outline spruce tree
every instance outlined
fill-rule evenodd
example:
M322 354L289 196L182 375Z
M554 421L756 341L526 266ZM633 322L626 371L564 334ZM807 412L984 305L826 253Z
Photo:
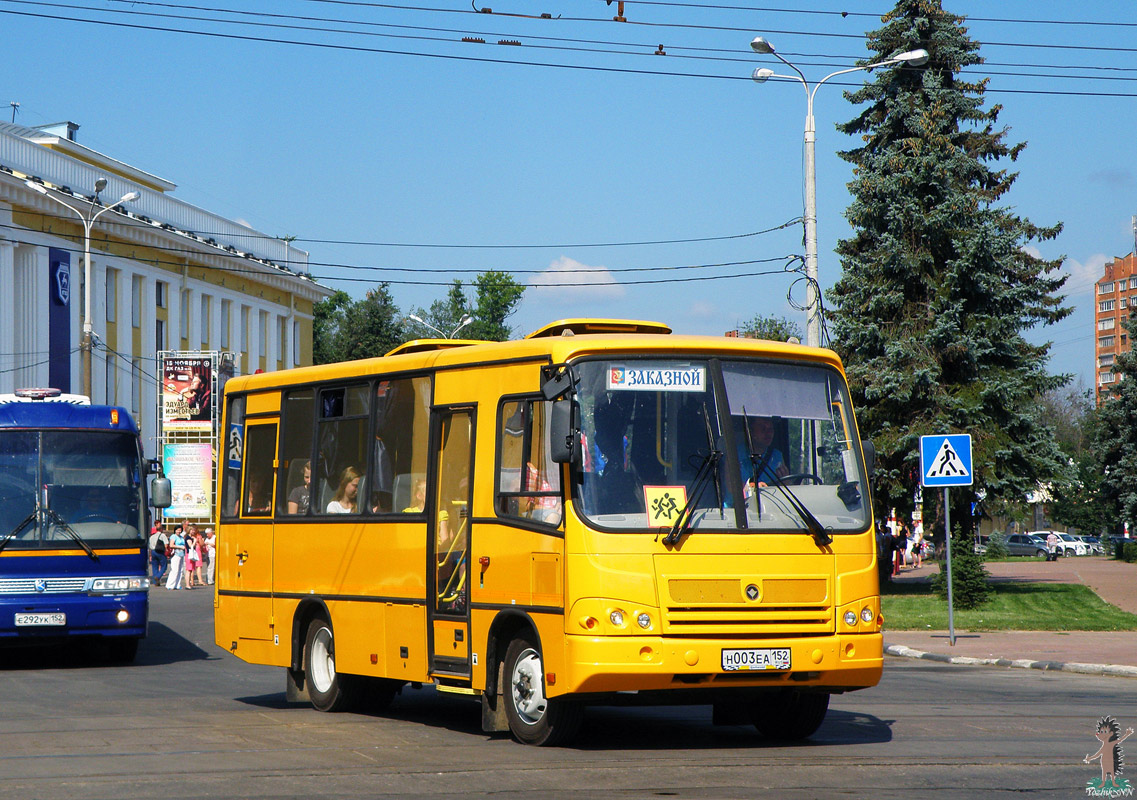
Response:
M1040 260L1025 249L1029 243L1054 239L1062 226L1037 227L1000 202L1018 176L1004 165L1015 160L1024 146L1006 144L1007 128L997 128L1000 106L984 107L985 79L969 79L962 70L982 64L978 43L968 37L963 18L943 11L940 0L900 0L879 29L868 34L869 63L922 47L931 55L925 66L876 70L864 87L845 95L861 112L838 129L861 138L861 146L840 154L853 165L852 202L846 212L854 234L837 245L844 272L828 296L837 307L830 314L836 345L845 360L863 432L873 440L878 453L875 493L878 514L892 507L909 511L917 485L920 435L963 432L973 435L974 492L984 488L988 498L1017 501L1064 467L1053 433L1038 416L1038 397L1068 379L1046 373L1049 344L1031 345L1022 336L1031 327L1055 323L1070 312L1056 293L1066 280L1058 272L1062 260ZM952 523L971 541L970 491L952 490Z

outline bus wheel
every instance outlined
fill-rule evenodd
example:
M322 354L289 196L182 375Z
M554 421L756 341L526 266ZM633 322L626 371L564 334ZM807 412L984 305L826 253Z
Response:
M319 711L332 712L348 710L356 704L360 694L361 678L337 673L335 665L335 643L331 625L325 619L317 617L311 621L306 634L303 661L309 698L313 706Z
M754 700L750 708L751 720L758 730L768 738L782 740L798 740L807 738L817 731L826 716L830 698L829 693L805 693L794 690L784 690Z
M506 652L504 673L507 685L504 689L505 708L510 730L515 739L521 743L542 746L551 746L567 742L579 729L582 718L582 709L577 703L561 699L550 699L545 696L543 663L539 652L529 636L523 635L511 642Z

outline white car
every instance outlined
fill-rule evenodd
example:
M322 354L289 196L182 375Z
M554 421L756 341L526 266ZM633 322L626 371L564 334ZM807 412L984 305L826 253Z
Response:
M1083 556L1089 552L1087 545L1078 538L1071 534L1059 532L1055 532L1059 539L1057 549L1059 556L1068 556L1072 555ZM1051 531L1042 530L1044 531L1033 531L1029 534L1042 540L1046 541Z

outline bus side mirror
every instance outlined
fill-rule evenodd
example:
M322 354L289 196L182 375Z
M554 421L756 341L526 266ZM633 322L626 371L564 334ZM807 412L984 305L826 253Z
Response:
M172 504L172 489L171 482L168 478L162 477L157 477L151 480L150 489L150 504L156 508L169 508Z
M875 470L877 453L872 441L864 438L861 442L867 477L871 477Z
M570 399L562 399L553 402L550 417L550 457L554 463L575 463L579 460L580 442L579 426L577 422L576 404Z

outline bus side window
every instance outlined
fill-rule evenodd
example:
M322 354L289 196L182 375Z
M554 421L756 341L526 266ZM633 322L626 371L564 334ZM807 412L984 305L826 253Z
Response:
M228 402L226 437L224 447L224 480L221 488L222 494L221 513L222 517L236 517L240 504L240 486L242 463L244 456L244 441L245 397L241 395L230 398Z
M560 466L551 460L549 450L548 402L543 400L520 399L504 401L499 410L499 463L497 469L497 511L500 516L521 518L552 525L560 525L563 513L563 498L561 492Z
M311 460L315 417L315 390L309 387L284 393L283 403L279 461L277 480L277 515L306 515L309 511L311 496Z
M276 424L247 425L246 432L246 447L244 465L244 491L243 514L249 516L266 516L271 514L271 504L273 480L273 462L276 449Z
M374 395L374 438L371 445L368 500L370 512L380 514L422 514L425 502L424 494L429 432L430 380L427 376L388 380L383 378L376 383Z

